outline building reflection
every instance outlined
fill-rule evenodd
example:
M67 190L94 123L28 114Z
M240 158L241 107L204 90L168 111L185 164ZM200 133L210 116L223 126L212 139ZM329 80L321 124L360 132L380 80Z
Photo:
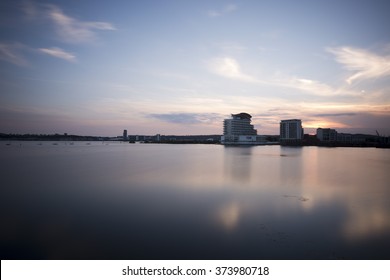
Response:
M237 184L241 187L246 185L251 181L252 173L251 175L252 167L252 149L255 147L247 146L249 147L233 146L225 146L224 151L224 176L225 180L231 184Z
M305 175L302 173L304 160L308 160L302 157L302 147L285 147L281 146L280 149L279 173L280 183L283 188L287 191L291 190L291 192L286 195L297 195L302 196L302 179Z

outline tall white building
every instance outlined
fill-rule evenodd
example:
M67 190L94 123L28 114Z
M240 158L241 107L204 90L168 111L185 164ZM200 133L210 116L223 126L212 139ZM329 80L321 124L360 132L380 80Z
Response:
M280 123L280 141L291 141L302 140L303 138L303 131L302 124L301 120L297 119L291 119L289 120L282 120Z
M251 123L251 115L247 113L241 113L237 114L232 114L230 119L225 119L223 125L223 135L221 138L221 142L224 144L256 144L256 141L258 141L257 131Z

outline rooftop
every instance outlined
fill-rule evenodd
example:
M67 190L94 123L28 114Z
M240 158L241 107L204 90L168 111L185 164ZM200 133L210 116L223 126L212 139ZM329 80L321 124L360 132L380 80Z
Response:
M252 116L251 115L247 113L242 112L238 114L232 114L233 119L234 118L245 119L251 119Z

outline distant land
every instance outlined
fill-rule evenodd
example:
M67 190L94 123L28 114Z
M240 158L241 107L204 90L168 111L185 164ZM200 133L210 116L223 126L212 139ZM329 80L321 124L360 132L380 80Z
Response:
M113 141L134 143L136 142L147 143L174 144L221 144L221 135L216 134L208 135L151 135L128 135L126 140L121 136L108 137L106 136L94 136L72 135L66 133L62 134L12 134L0 133L0 141ZM367 147L390 148L390 137L386 137L377 135L359 134L347 134L351 136L350 141L338 142L340 141L320 141L316 135L305 134L301 142L289 145L290 144L281 144L284 146L314 146L337 147ZM265 135L266 140L270 142L279 142L280 135Z
M0 140L7 140L30 141L107 141L111 139L112 137L89 136L72 135L64 134L10 134L0 133Z
M205 135L160 135L160 134L149 136L151 135L128 135L126 140L123 136L106 137L108 136L93 136L71 135L66 133L62 134L10 134L0 133L0 141L63 141L118 141L134 143L134 142L151 143L185 144L220 144L221 135L217 134ZM270 141L279 141L279 135L270 135L265 137Z
M209 135L161 135L159 134L151 136L145 135L128 135L126 140L121 136L108 137L106 136L94 136L72 135L66 133L62 134L54 133L56 134L10 134L0 133L0 140L29 141L113 141L132 142L155 143L202 143L215 144L220 143L221 135L215 135L217 134Z

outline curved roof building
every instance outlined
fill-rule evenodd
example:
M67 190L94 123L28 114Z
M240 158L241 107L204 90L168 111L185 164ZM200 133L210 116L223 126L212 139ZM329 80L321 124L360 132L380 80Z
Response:
M234 118L232 119L249 119L249 120L253 117L249 114L244 112L242 112L238 114L232 114L230 115Z
M251 142L256 141L257 131L251 123L251 115L243 112L238 114L231 114L232 118L230 119L225 119L224 121L222 141L224 143L238 143L243 141L243 138L247 142Z

